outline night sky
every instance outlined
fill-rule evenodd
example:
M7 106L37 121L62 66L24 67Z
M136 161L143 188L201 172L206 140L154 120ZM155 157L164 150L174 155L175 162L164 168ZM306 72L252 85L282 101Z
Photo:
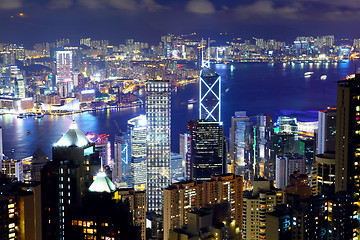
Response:
M360 38L360 7L359 0L262 0L255 1L245 0L107 0L0 0L0 42L8 42L23 43L28 46L38 42L53 41L58 38L72 38L74 45L81 37L90 37L94 39L108 39L113 44L123 43L126 38L133 38L137 41L145 41L157 44L160 40L160 36L168 33L181 34L196 32L206 37L221 32L232 33L238 37L247 38L255 37L270 38L290 42L297 36L312 35L316 36L333 34L338 38Z

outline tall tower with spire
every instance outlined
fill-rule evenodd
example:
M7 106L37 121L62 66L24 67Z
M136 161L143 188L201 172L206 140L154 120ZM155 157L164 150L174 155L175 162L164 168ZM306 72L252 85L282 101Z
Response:
M208 39L208 43L207 58L208 59L204 58L204 50L203 39L202 42L202 47L201 45L202 53L202 63L201 65L202 69L200 74L199 85L199 119L213 121L217 122L221 122L221 77L216 73L210 69L210 39Z

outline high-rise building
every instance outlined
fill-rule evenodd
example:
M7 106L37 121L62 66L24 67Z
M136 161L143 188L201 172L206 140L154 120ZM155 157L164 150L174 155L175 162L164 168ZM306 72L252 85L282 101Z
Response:
M170 183L170 138L171 114L170 85L169 81L158 78L152 80L148 80L146 84L146 105L147 135L146 144L147 178L146 194L148 211L154 211L158 214L161 214L162 210L163 196L163 188L167 187Z
M144 206L145 200L143 195L143 204L138 205L139 201L134 202L130 193L131 189L126 189L120 193L116 189L114 185L104 172L99 172L93 182L85 193L82 200L82 205L72 210L70 214L70 226L68 226L69 232L71 232L71 236L65 239L134 239L138 240L146 238L141 238L141 225L135 224L135 220L138 212L144 211ZM135 210L135 213L131 212Z
M114 146L114 159L113 174L113 181L117 183L122 182L126 182L126 183L128 187L132 187L131 172L131 137L129 133L123 133L123 131L120 135L116 135L115 137Z
M292 117L282 116L280 116L277 121L279 128L279 132L282 133L287 133L294 134L296 141L298 138L298 132L297 119Z
M46 239L66 239L71 238L71 229L70 231L71 223L70 214L72 210L81 207L84 194L88 189L92 181L93 177L100 169L100 162L99 155L95 150L95 144L91 142L77 126L74 120L69 129L59 140L53 147L52 152L53 160L43 167L41 178L43 209L43 228Z
M253 182L253 193L244 193L243 204L243 240L261 239L265 239L266 233L266 213L274 211L275 206L279 205L284 203L284 197L283 193L280 189L276 189L271 186L271 182L267 180L263 179L258 179Z
M223 132L223 127L221 123L212 121L204 120L199 120L193 119L188 122L188 133L191 138L190 163L190 178L193 180L210 180L212 175L225 173L226 166L225 165L225 154Z
M141 115L139 116L128 120L128 128L131 138L131 156L134 158L142 158L146 157L146 127L147 123L145 115Z
M253 162L254 178L259 178L259 177L268 179L273 180L275 176L275 164L273 160L273 148L272 144L274 132L273 127L272 117L270 115L262 114L257 116L257 120L256 125L254 129L253 149L254 153Z
M183 158L182 166L183 168L184 177L185 179L189 179L190 177L190 167L189 169L190 163L190 156L189 156L191 145L191 137L186 133L182 134L180 134L179 144L180 150L181 151L179 151Z
M183 159L182 155L177 153L171 153L171 168L170 173L171 179L171 183L173 183L183 179L183 169L182 165Z
M208 68L204 67L201 71L200 75L199 102L199 118L205 120L213 121L217 122L221 122L221 77L215 72Z
M17 180L18 181L22 182L24 181L23 170L23 161L22 159L18 160L12 159L7 159L2 161L2 173L6 175L9 178L13 178Z
M336 108L327 108L327 109L323 111L319 111L318 116L318 123L317 144L317 154L322 154L325 152L333 152L335 151L335 147L336 125Z
M242 227L242 203L243 181L243 177L232 174L224 174L222 175L212 176L210 181L199 182L190 180L172 184L164 189L164 213L163 217L164 227L164 239L168 239L170 230L177 228L181 228L189 222L189 211L210 205L222 204L225 203L229 205L229 210L230 222L233 222L234 229L238 228L237 234L240 234Z
M235 116L231 117L230 140L229 138L230 144L230 151L229 149L230 159L231 163L234 169L233 170L236 175L244 175L245 171L245 165L251 164L252 148L251 142L252 140L252 128L250 120L246 115L246 111L238 111L240 112L235 112Z
M278 157L276 159L276 173L275 175L276 187L282 189L289 184L290 175L294 173L294 172L299 170L300 174L305 174L305 160L304 156L294 155L290 155L289 153L289 155Z
M360 161L360 82L360 74L356 74L354 76L342 81L338 81L337 94L336 136L336 151L335 176L336 174L335 189L336 192L344 192L345 194L350 196L353 212L352 216L345 216L353 224L359 219L360 213L359 209L360 195L360 169L359 165ZM348 226L349 231L348 231L347 239L349 239L360 234L360 228L353 226ZM349 230L353 228L353 232Z
M326 153L322 154L319 154L315 156L315 162L313 163L312 170L312 193L315 197L317 195L330 194L335 192L334 185L335 187L335 153Z
M72 51L56 51L56 83L61 97L67 97L67 95L72 89L73 80L72 75L73 68L72 57Z

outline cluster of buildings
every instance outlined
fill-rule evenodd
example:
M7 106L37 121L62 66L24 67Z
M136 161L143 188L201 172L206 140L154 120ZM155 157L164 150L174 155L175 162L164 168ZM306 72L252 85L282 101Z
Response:
M201 47L201 70L199 76L199 119L189 119L187 132L180 135L180 154L171 153L171 82L168 78L167 65L159 62L148 64L144 83L146 91L145 114L128 120L128 130L115 136L113 157L107 135L102 135L94 142L79 129L73 120L67 132L53 145L51 160L44 155L39 147L30 158L20 160L3 159L1 129L0 134L0 168L2 173L0 179L0 239L20 239L143 239L247 239L358 239L360 232L359 217L360 145L360 75L356 74L338 82L337 107L320 111L318 124L301 123L295 118L282 116L274 123L272 117L266 114L250 117L243 111L237 111L231 120L229 139L224 136L221 115L221 77L210 68L210 60L211 48L205 53ZM70 51L56 51L57 56L64 64L57 66L56 86L62 86L62 99L69 97L76 82L73 77L67 74L72 66ZM82 39L81 44L92 50L110 51L107 42ZM128 51L137 51L146 45L128 40ZM170 35L162 38L162 42L172 42L174 36ZM57 43L57 48L69 43L65 39ZM325 37L325 44L332 38Z
M298 37L291 43L280 42L274 39L267 39L254 38L249 40L237 38L223 40L208 40L206 44L194 33L176 36L172 34L162 36L158 45L153 45L143 42L138 42L133 39L127 39L125 44L111 45L108 40L96 40L89 38L80 39L78 43L71 43L70 39L60 39L52 43L35 44L33 49L27 49L23 45L15 44L0 43L0 108L2 113L9 113L30 111L55 112L79 111L114 106L120 107L141 105L144 103L134 93L144 88L147 79L154 78L154 71L158 72L162 69L162 76L169 80L172 86L190 83L198 79L202 56L201 52L206 45L209 50L207 58L213 62L256 61L279 61L292 63L315 62L344 61L350 58L358 58L359 46L359 38L352 41L347 39L336 40L333 35L316 37Z

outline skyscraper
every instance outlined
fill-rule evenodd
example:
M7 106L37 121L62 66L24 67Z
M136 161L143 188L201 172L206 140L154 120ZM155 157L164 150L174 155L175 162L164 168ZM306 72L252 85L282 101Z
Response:
M95 144L88 140L84 133L78 127L74 120L69 129L59 140L53 147L52 152L53 160L43 167L41 178L43 210L43 229L47 239L70 239L72 234L70 229L71 225L70 217L73 209L76 209L82 206L83 196L92 182L92 178L100 168L100 161L98 153L95 152Z
M72 58L72 51L56 51L56 85L57 83L59 93L61 97L67 97L68 91L69 93L72 88L73 81L72 74L73 67Z
M360 187L360 104L360 74L355 74L355 76L342 81L338 81L337 94L336 136L336 154L335 173L336 177L335 182L335 192L344 192L350 197L353 209L352 214L354 216L345 216L352 224L359 219ZM356 236L360 233L359 229L353 225L348 227L348 229L353 229L353 233L349 231L347 240L351 237Z
M167 187L170 183L170 129L171 115L170 84L168 80L163 80L160 78L148 80L146 84L146 104L147 134L146 147L147 169L147 181L146 192L148 211L155 211L157 214L161 214L162 210L163 196L163 188Z
M199 111L199 118L201 119L219 122L221 121L221 77L215 72L208 68L204 67L201 71L200 76L199 99L200 108Z
M230 140L230 159L234 167L234 173L238 175L244 175L245 167L248 164L250 164L251 151L251 139L252 129L250 119L246 115L246 111L238 111L240 112L235 112L235 116L231 117Z
M191 138L190 163L190 178L193 180L210 180L212 175L221 174L225 173L225 159L223 131L223 127L221 123L212 121L200 120L193 119L188 122L188 133Z
M318 116L318 125L317 146L317 154L322 154L325 152L331 152L335 151L335 146L336 124L336 108L327 108L327 109L323 111L319 111Z

